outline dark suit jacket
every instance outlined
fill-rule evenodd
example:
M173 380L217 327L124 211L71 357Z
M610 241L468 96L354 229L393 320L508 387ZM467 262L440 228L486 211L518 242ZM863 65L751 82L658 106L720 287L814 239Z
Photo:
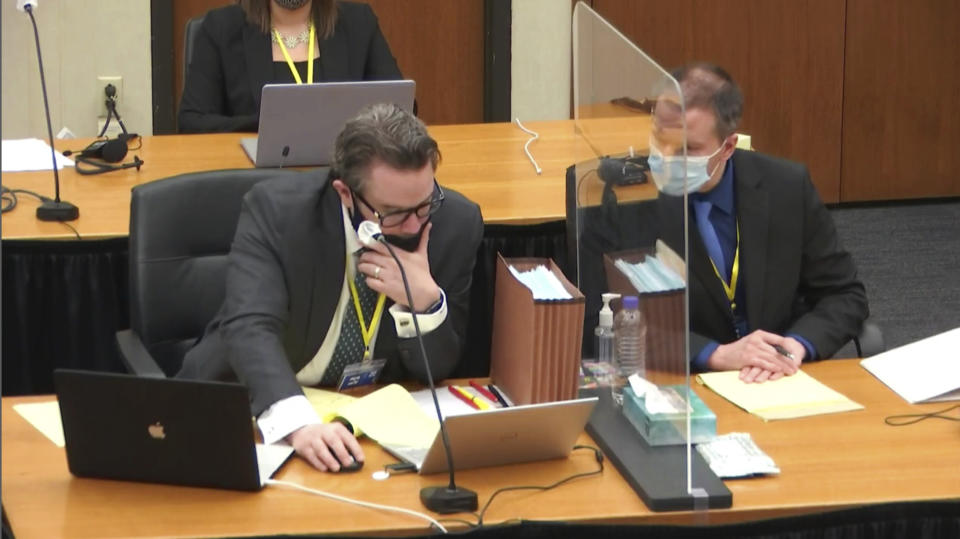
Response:
M821 358L831 357L839 348L856 336L869 313L863 284L859 281L852 257L840 244L832 218L820 199L804 165L755 152L736 150L733 156L736 205L740 226L740 281L745 288L746 308L750 332L759 329L779 334L795 333L807 339L815 348ZM587 226L581 275L587 275L589 292L596 302L606 287L599 261L600 253L640 247L651 247L659 237L682 255L683 240L681 227L669 225L683 222L683 198L661 195L656 202L605 209L605 218L598 209ZM687 224L689 240L690 353L696 355L711 339L725 344L736 340L733 318L722 286L712 268L692 212L688 212ZM595 312L590 320L595 325Z
M344 283L345 241L340 201L330 183L309 174L304 178L280 178L258 184L245 197L229 259L225 302L196 346L187 353L179 377L239 381L248 386L253 414L258 415L278 400L302 393L294 375L314 357L328 331ZM472 274L484 227L478 206L455 192L446 188L444 205L434 216L428 252L432 276L446 294L448 314L442 325L423 336L434 379L447 378L459 362L466 330ZM399 339L390 313L382 318L373 357L388 359L380 380L386 382L412 378L426 382L426 373L416 338Z
M262 87L274 81L271 37L247 21L239 5L229 5L206 13L197 35L180 105L177 128L184 133L248 131L257 131ZM338 16L333 36L320 42L320 69L315 74L315 81L397 80L403 77L380 30L376 16L368 5L349 2L338 2Z

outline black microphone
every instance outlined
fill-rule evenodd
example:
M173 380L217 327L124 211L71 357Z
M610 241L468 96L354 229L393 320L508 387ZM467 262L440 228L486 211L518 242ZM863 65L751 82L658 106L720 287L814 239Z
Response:
M607 184L617 185L621 186L645 183L647 180L647 171L649 171L649 167L646 156L636 156L638 157L622 158L603 157L599 162L597 172L598 176Z
M22 8L30 17L34 32L46 117L49 144L50 144L55 184L55 200L45 200L36 210L37 218L44 221L70 221L78 219L79 215L78 207L66 201L61 201L60 194L60 186L58 170L53 143L52 129L40 46L38 30L33 13L33 8L37 2L27 0L23 3Z
M279 168L283 168L285 161L288 156L290 151L290 147L289 145L285 145L282 149L281 154L281 158L278 169Z
M440 426L441 437L446 454L449 476L449 484L445 487L434 486L421 488L420 499L424 506L434 512L444 514L473 511L478 508L478 498L476 492L465 488L456 486L453 457L448 436L439 404L416 313L414 312L412 317L424 364L428 381ZM359 240L365 245L370 245L374 242L379 242L385 246L399 268L408 303L413 313L414 305L405 270L390 244L386 241L378 224L370 221L363 221L358 228Z

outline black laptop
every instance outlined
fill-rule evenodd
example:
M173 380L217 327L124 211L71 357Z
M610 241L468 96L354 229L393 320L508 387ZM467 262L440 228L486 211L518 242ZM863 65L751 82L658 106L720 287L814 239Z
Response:
M62 419L69 470L74 476L242 490L259 490L292 452L292 447L280 445L265 446L255 444L254 431L246 387L238 384L141 377L118 374L60 369L54 372L54 381Z

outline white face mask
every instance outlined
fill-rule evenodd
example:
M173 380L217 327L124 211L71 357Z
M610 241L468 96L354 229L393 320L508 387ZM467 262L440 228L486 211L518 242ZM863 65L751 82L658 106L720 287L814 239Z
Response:
M690 193L697 192L710 178L720 165L719 162L712 171L706 171L710 159L718 154L723 148L723 144L710 155L702 156L686 156L686 175L684 175L684 159L683 155L675 156L664 156L651 140L649 145L650 153L648 160L650 171L655 183L660 191L670 196L682 196L685 190Z

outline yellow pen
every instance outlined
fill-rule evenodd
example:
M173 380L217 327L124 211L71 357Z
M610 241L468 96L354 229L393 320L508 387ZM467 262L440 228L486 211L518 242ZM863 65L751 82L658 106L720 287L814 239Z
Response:
M488 410L491 408L489 404L483 400L478 398L474 395L468 391L458 386L449 386L454 390L474 404L478 409L483 410Z

